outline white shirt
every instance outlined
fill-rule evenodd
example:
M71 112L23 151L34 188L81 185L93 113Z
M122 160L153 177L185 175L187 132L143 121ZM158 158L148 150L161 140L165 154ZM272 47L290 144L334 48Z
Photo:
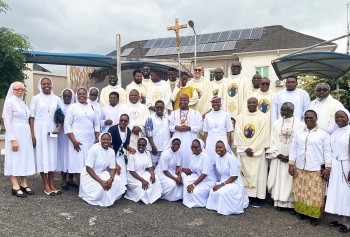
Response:
M146 122L145 127L147 137L152 137L155 145L158 151L163 151L168 145L170 140L170 136L169 123L168 116L164 113L162 119L157 116L155 112L148 117L148 118ZM150 143L148 143L147 148L148 150L152 150Z

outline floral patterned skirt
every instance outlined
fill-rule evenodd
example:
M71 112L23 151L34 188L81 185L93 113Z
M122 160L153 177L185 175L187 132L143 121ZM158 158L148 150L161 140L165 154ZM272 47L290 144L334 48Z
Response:
M320 171L309 171L298 169L296 169L296 176L294 179L294 196L295 200L294 204L294 208L296 212L315 218L319 218L321 216L324 209L324 204L326 185L324 180L322 179Z

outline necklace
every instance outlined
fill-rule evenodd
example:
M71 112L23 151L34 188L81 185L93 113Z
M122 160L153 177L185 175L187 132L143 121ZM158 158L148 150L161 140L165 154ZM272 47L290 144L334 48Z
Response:
M45 103L47 107L48 113L50 113L50 109L51 101L52 97L51 94L49 95L50 99L48 104L47 101L45 98L44 96L44 99Z
M185 114L184 112L181 111L183 110L179 110L180 118L181 125L186 125L188 123L187 120L188 115L189 111L189 109L187 110L186 115L184 119L181 117L183 117L182 114Z
M293 129L294 125L295 117L293 116L292 128L291 129L289 128L285 128L283 132L284 120L283 118L283 122L281 127L281 130L279 136L281 142L285 144L287 144L291 143L294 133Z
M28 113L27 115L27 111L25 107L26 106L21 105L23 104L18 100L17 100L20 105L25 112L26 116L25 117L27 118ZM23 99L22 101L24 102Z
M347 130L347 129L344 131L337 137L339 130L337 130L337 132L335 136L334 142L335 144L336 140L340 138Z

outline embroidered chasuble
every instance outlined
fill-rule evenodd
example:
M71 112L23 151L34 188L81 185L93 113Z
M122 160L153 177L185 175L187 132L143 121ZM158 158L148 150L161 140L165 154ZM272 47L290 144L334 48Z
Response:
M130 83L126 88L126 93L127 97L129 97L130 91L134 89L135 89L139 92L140 98L140 102L143 104L147 103L146 102L146 94L147 90L145 85L141 83L139 84L138 84L133 81L133 82Z
M146 96L147 94L148 89L153 83L152 81L150 76L149 79L145 79L142 75L142 83L146 88Z
M187 86L179 88L176 85L171 95L171 100L174 101L173 110L176 110L180 108L179 104L180 98L180 96L184 94L188 95L189 99L189 107L193 109L195 105L198 101L199 100L197 91L196 90L196 89L191 86Z
M335 113L339 110L344 109L344 107L340 101L334 99L330 94L329 96L320 101L317 98L310 103L309 109L313 110L318 114L318 118L317 123L320 127L327 127L331 125L334 121L334 117Z
M172 93L175 87L179 82L179 80L177 77L175 82L173 82L168 79L166 82L167 84L168 82L168 84L171 88Z
M154 83L150 86L149 86L146 97L146 104L148 108L151 106L155 106L155 102L158 100L162 100L164 102L166 111L167 110L173 110L172 105L172 103L170 99L171 97L171 89L170 87L165 81L161 80L160 82Z
M102 89L100 97L100 102L101 108L105 106L109 105L109 94L114 91L119 93L119 104L123 104L126 103L127 99L127 96L125 90L118 85L114 86L109 85Z
M211 82L206 78L202 77L198 79L193 78L187 82L187 86L191 86L196 89L196 90L198 94L198 98L201 99L202 96L205 89L209 86L209 82ZM199 110L198 106L198 102L195 106L195 110L199 111L200 113L202 112L200 111Z
M210 100L211 100L213 96L217 95L222 97L223 95L223 89L224 81L228 79L223 78L222 79L218 81L216 80L210 81L207 88L204 89L203 95L201 99L198 103L198 111L202 113L200 114L203 114L207 112L212 108Z
M268 121L269 130L272 123L271 121L272 111L272 106L273 100L275 93L270 90L266 91L268 92L263 92L260 90L258 90L246 98L246 102L250 97L254 97L257 98L258 102L258 109L263 113L267 115Z

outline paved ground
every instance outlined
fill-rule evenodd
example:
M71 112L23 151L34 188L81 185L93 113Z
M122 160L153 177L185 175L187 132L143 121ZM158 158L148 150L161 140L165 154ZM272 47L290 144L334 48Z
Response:
M11 195L11 186L9 178L1 175L0 180L0 236L185 236L294 236L346 236L346 234L340 234L337 229L332 229L326 225L333 219L331 215L323 215L321 226L315 227L311 226L308 220L300 220L286 212L275 212L271 199L259 209L249 207L244 214L233 216L222 216L213 211L202 208L192 209L183 206L181 202L168 202L160 200L152 205L145 205L141 203L135 203L122 198L111 207L107 208L95 207L87 204L77 196L78 190L69 190L58 196L50 197L43 193L42 183L39 175L29 176L29 184L38 194L24 199L17 198ZM3 165L4 157L0 156L0 174L3 174ZM55 176L57 187L61 186L58 172Z

